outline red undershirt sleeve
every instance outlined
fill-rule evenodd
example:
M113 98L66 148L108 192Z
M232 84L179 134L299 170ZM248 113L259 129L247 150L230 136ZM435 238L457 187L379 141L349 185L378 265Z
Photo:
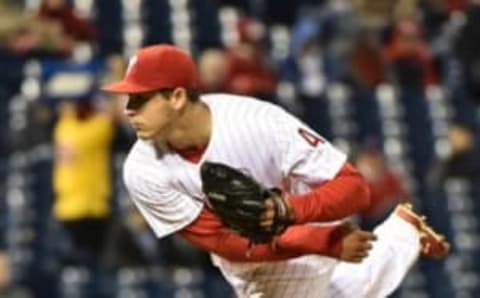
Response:
M274 244L258 244L249 249L249 243L247 239L224 227L219 218L208 209L205 206L198 218L191 224L179 232L180 236L199 248L207 251L234 262L251 262L274 261L283 260L308 254L319 254L332 257L337 257L340 255L343 236L343 230L337 226L315 226L311 225L293 226L289 227L284 233L275 239Z
M294 211L295 217L295 224L301 224L309 222L325 222L337 220L350 216L361 211L370 205L370 191L367 183L358 171L348 163L345 164L335 178L315 188L306 194L290 196L289 200Z

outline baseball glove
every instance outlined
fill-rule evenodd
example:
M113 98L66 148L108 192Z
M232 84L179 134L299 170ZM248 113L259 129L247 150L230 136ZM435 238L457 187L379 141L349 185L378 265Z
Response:
M204 162L201 168L201 172L202 188L207 197L214 211L219 217L224 225L241 235L249 239L251 244L264 243L272 242L273 237L281 234L291 223L291 212L287 203L282 197L279 190L275 189L265 189L253 178L233 168L223 164L210 162ZM267 207L266 200L270 198L273 202L273 206L274 214L273 223L268 229L260 225L262 214L266 211Z

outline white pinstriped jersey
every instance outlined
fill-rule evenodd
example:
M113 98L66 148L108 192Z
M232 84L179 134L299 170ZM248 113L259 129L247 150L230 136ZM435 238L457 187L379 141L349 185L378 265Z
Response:
M176 153L167 151L157 152L151 143L139 139L133 147L124 165L124 179L128 190L136 205L158 237L163 237L179 230L191 223L199 214L205 202L205 197L201 190L199 168L203 161L220 162L246 171L266 187L281 187L286 191L298 193L310 185L317 185L333 178L346 161L346 156L316 134L304 124L280 108L272 104L246 97L226 94L203 95L200 99L207 104L211 112L212 120L212 132L210 141L199 163L195 164L184 159ZM329 268L334 262L317 256L307 256L288 261L269 264L265 274L272 275L276 271L286 273L284 264L297 262L303 267L313 265L315 272ZM231 263L215 257L213 261L224 270L245 274L261 265L267 266L261 263L244 265ZM288 276L296 275L304 276L309 270L288 270ZM311 259L323 259L323 267Z

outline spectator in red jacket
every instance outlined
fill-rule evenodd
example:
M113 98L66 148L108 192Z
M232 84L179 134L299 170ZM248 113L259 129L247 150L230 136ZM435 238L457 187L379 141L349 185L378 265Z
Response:
M393 36L390 42L384 50L384 57L387 63L391 68L394 76L398 84L402 87L410 89L414 89L423 88L427 86L437 84L438 80L432 57L423 39L421 29L417 23L411 20L403 20L398 22L394 30Z
M277 79L270 67L267 65L262 47L265 35L265 29L261 23L251 19L244 18L239 21L238 27L239 42L226 52L226 66L227 70L225 87L227 92L239 94L256 96L265 99L271 99L276 90Z
M360 84L362 87L371 88L371 90L386 80L385 67L381 51L382 48L380 38L378 32L369 28L362 28L356 38L357 38L354 44L350 58L350 65L356 82Z
M399 176L388 168L383 155L379 150L373 149L368 149L359 153L356 159L356 165L358 169L366 179L369 185L371 194L369 207L360 214L360 218L362 223L362 227L366 229L370 229L383 220L398 203L406 202L410 201L409 195L403 186Z
M38 12L38 17L44 20L48 20L60 23L65 33L73 39L73 41L80 41L95 42L97 38L97 32L95 27L92 23L85 19L83 19L76 15L71 6L68 5L67 1L63 0L44 0Z

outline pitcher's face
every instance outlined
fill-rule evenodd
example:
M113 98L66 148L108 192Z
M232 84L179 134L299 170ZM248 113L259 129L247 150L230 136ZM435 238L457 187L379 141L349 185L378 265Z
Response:
M146 92L148 93L130 94L125 109L125 114L133 128L134 128L139 139L149 140L154 138L160 141L164 141L167 137L178 115L178 111L173 104L171 98L160 92Z

